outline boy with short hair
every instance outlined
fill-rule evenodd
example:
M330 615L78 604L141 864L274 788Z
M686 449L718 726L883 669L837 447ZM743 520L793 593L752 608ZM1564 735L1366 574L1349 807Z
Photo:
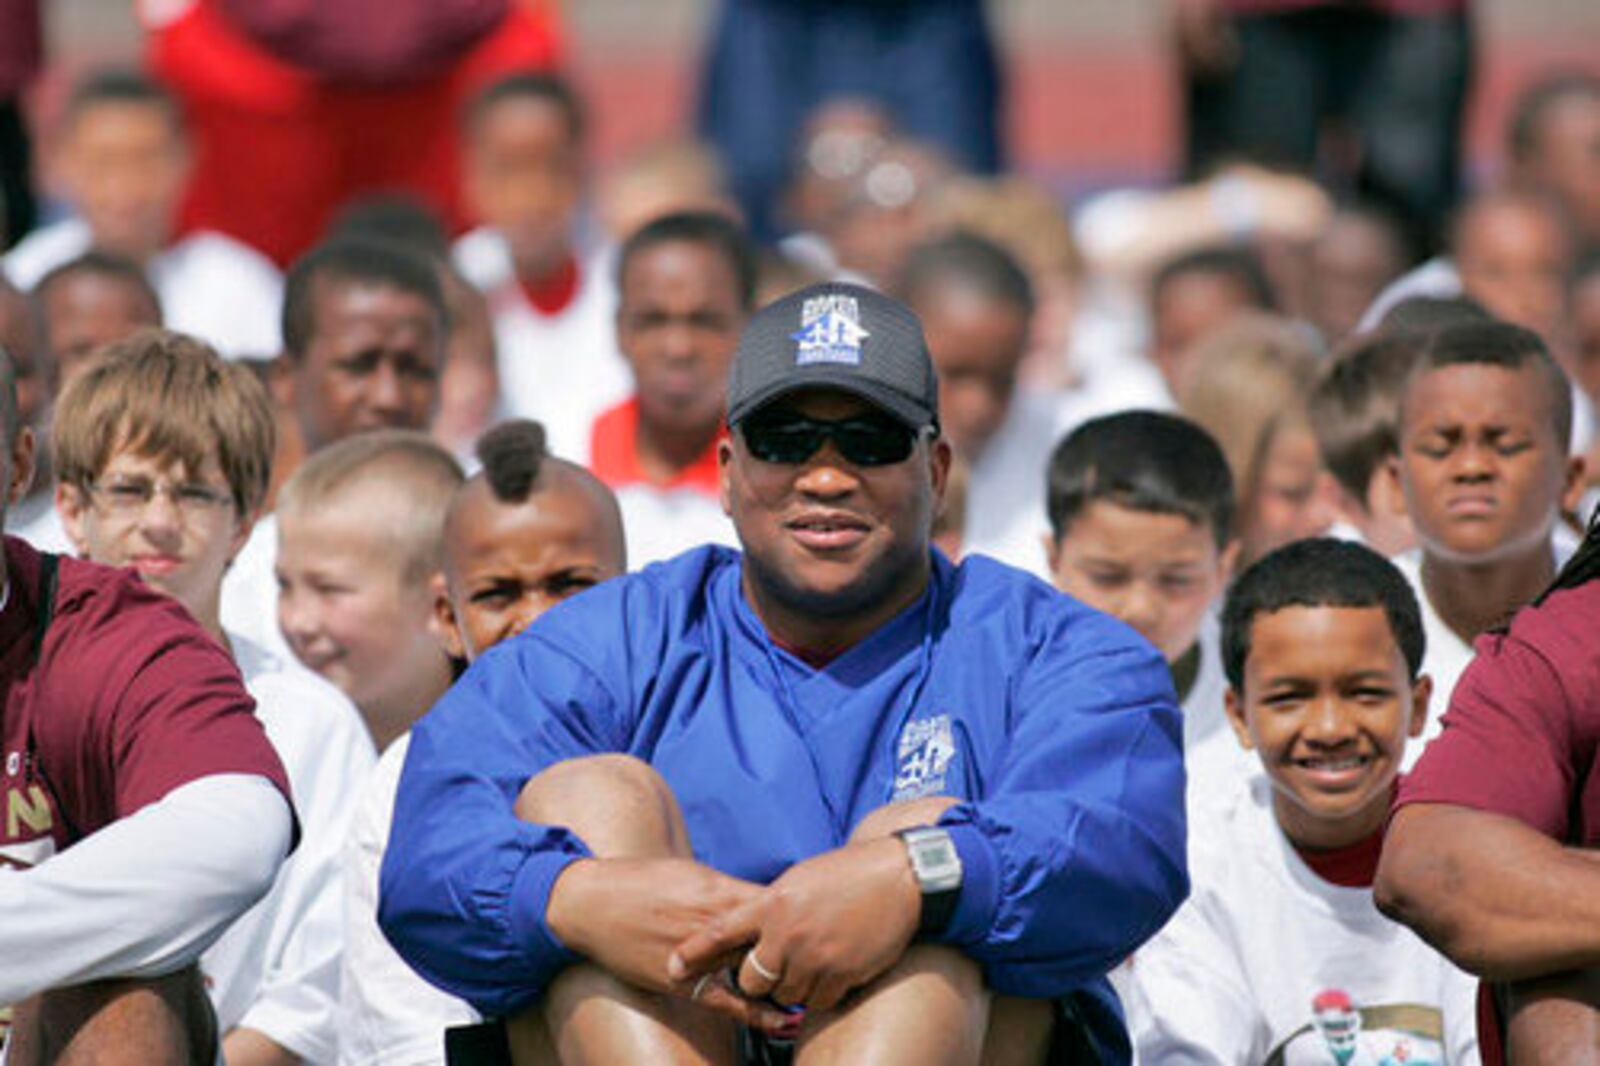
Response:
M456 491L445 522L443 568L433 579L438 635L451 657L471 661L500 641L512 638L554 604L627 570L622 521L616 500L603 484L582 468L548 455L540 425L519 419L492 428L477 445L481 470ZM444 1063L443 1029L477 1019L470 1007L428 984L405 964L383 936L376 923L378 876L410 735L403 735L385 752L367 786L345 848L345 911L347 946L341 990L341 1062L346 1066L381 1066L391 1062Z
M49 270L94 248L129 258L148 271L173 327L204 339L231 357L271 358L279 348L278 308L283 287L277 270L264 255L216 231L178 232L178 210L191 160L188 133L179 106L164 88L142 73L110 69L88 75L69 94L58 135L58 168L69 199L79 215L33 232L4 257L3 269L20 288L31 289Z
M1565 551L1553 536L1562 512L1574 506L1582 489L1583 459L1567 454L1573 417L1569 381L1536 333L1508 323L1488 322L1447 327L1427 337L1404 388L1399 411L1399 461L1391 468L1421 546L1395 559L1418 593L1430 648L1426 669L1433 678L1441 712L1472 655L1471 641L1537 597L1553 578ZM1437 713L1430 718L1423 744L1439 732Z
M1192 795L1205 795L1236 777L1242 779L1240 754L1223 715L1224 680L1211 608L1226 587L1240 551L1233 532L1234 492L1229 469L1219 447L1203 429L1177 415L1139 410L1090 420L1061 441L1051 458L1046 479L1051 532L1045 545L1055 586L1131 625L1160 649L1171 669L1184 716L1184 748Z
M267 488L274 441L273 412L265 391L248 369L222 360L210 347L181 334L151 330L109 347L65 387L56 408L53 433L60 482L55 496L68 533L80 553L96 562L132 568L150 585L180 601L208 633L232 653L267 733L288 772L305 835L266 898L237 922L201 959L229 1063L263 1063L288 1053L312 1062L331 1061L337 1037L334 1021L341 940L337 854L358 792L375 756L355 710L336 690L220 625L219 602L222 574L249 534Z
M1169 260L1156 271L1149 284L1149 308L1151 335L1150 358L1160 372L1172 397L1181 396L1195 347L1244 312L1274 312L1278 302L1259 255L1247 246L1220 245L1191 251Z
M508 415L538 419L546 426L554 454L585 463L591 423L601 411L626 398L632 386L627 366L618 352L613 321L616 293L604 253L585 255L576 238L577 215L584 195L585 114L576 93L566 81L552 74L527 73L508 76L483 90L465 113L463 160L464 200L481 225L457 240L452 253L460 272L488 298L494 322L502 409Z
M421 432L386 430L360 434L325 448L306 461L280 492L277 511L279 542L275 571L279 588L278 615L283 634L301 662L342 689L357 706L380 753L442 695L452 680L451 664L434 636L431 577L439 568L444 519L452 497L464 478L457 461Z
M1416 539L1395 483L1385 467L1397 457L1396 424L1401 393L1423 339L1415 331L1386 330L1356 335L1336 352L1319 377L1307 401L1309 417L1324 463L1338 485L1338 507L1342 519L1366 544L1388 558L1411 549Z
M1407 738L1419 735L1425 723L1431 683L1420 671L1425 639L1416 601L1402 575L1382 557L1361 545L1324 538L1295 542L1268 555L1241 576L1228 594L1222 620L1228 715L1240 742L1258 754L1267 774L1213 817L1197 824L1189 845L1193 894L1165 929L1134 955L1128 982L1129 1026L1141 1059L1149 1063L1388 1062L1476 1064L1475 979L1457 969L1409 930L1382 917L1373 903L1371 887Z

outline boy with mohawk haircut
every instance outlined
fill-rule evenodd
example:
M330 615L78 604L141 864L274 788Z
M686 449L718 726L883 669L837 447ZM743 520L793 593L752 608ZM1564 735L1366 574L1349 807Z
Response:
M627 569L621 515L611 491L585 469L548 454L542 425L517 419L492 428L476 445L481 470L456 491L445 520L443 568L433 579L437 633L451 657L472 661L498 642L512 638L555 604ZM409 733L390 745L370 780L345 847L345 916L348 942L341 991L341 1062L347 1066L379 1066L390 1062L444 1063L444 1029L477 1020L472 1008L428 984L400 959L376 925L378 874L388 836L397 785L409 745Z
M67 532L80 554L98 563L132 568L147 584L179 601L234 660L257 707L257 714L287 770L305 834L266 898L244 914L199 960L223 1034L222 1049L229 1063L270 1064L289 1056L324 1063L334 1058L338 963L342 946L338 854L356 797L375 757L357 713L337 690L221 625L219 607L222 576L249 534L265 497L276 435L271 402L250 369L226 362L210 347L183 334L149 330L111 346L67 384L56 407L52 441L60 478L56 498Z

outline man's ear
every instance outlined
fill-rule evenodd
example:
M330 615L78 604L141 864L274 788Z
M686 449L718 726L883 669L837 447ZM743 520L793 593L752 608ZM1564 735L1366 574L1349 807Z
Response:
M1407 737L1414 738L1421 736L1427 726L1429 707L1433 691L1433 680L1428 674L1421 674L1412 685L1412 707L1410 720L1407 724Z
M1057 570L1061 552L1061 541L1052 531L1040 534L1047 562L1047 567L1053 582L1059 587L1060 583L1056 578Z
M36 439L31 427L24 426L17 433L12 446L12 460L10 484L6 488L9 504L15 504L25 496L32 486L35 470L36 448Z
M1386 491L1380 492L1379 497L1386 500L1387 504L1393 515L1407 515L1402 466L1398 454L1392 453L1385 457L1381 470L1377 476L1383 479Z
M80 557L88 557L88 541L86 524L91 503L83 489L74 484L59 481L55 490L55 505L69 540Z
M733 514L731 481L732 473L731 467L734 459L734 446L730 437L719 440L717 452L719 475L719 499L723 512L731 518Z
M1236 737L1243 748L1247 750L1253 750L1255 746L1249 730L1246 712L1241 693L1230 685L1225 695L1225 712Z
M947 439L942 436L933 439L929 451L930 471L933 486L936 512L945 495L947 489L954 456L953 448Z
M429 580L430 593L433 599L433 612L429 625L435 637L450 657L469 661L472 657L460 632L456 613L450 600L447 582L442 572L435 572Z

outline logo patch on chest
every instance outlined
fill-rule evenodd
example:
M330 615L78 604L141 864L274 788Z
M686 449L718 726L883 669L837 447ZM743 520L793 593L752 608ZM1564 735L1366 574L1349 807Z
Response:
M895 775L892 800L898 802L946 792L948 770L957 752L950 715L942 714L929 718L910 721L903 727L897 747Z

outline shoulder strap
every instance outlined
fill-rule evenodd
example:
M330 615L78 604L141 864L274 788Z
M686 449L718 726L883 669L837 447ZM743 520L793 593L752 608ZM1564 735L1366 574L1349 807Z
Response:
M33 650L35 658L39 655L47 632L53 619L59 575L59 555L52 553L41 553L40 594L40 604L35 620Z

